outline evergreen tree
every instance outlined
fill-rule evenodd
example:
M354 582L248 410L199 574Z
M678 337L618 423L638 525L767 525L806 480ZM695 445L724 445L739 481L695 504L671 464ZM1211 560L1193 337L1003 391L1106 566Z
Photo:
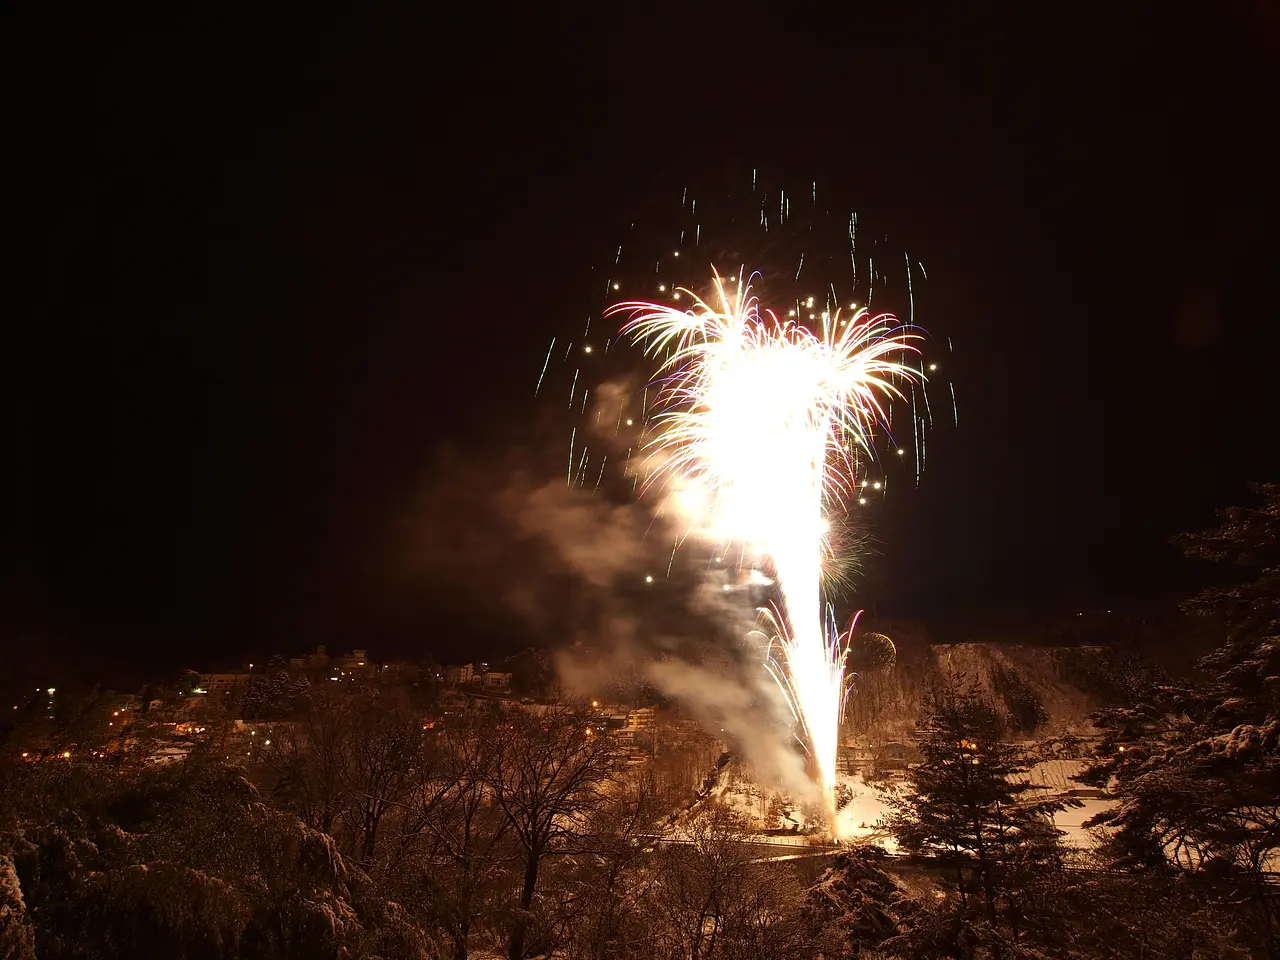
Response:
M879 847L871 845L853 849L836 857L807 893L802 910L816 934L815 940L837 956L857 956L861 951L874 949L911 926L904 921L918 909L883 867L888 855Z
M1060 865L1059 830L1052 824L1052 814L1079 801L1044 797L1039 786L1030 783L1027 774L1036 761L1020 746L998 740L1002 718L974 684L963 685L952 675L926 696L922 732L918 744L924 759L908 773L909 790L897 801L891 826L896 838L906 849L934 851L955 873L961 918L976 912L995 938L1004 939L1004 927L1015 943L1026 930L1018 888L1035 874Z
M1280 958L1280 917L1266 877L1280 860L1280 483L1253 486L1262 503L1220 511L1221 523L1206 531L1182 535L1175 540L1189 556L1250 569L1252 577L1239 585L1208 588L1182 606L1187 613L1215 618L1226 632L1226 642L1199 662L1205 678L1194 685L1153 687L1138 705L1106 711L1094 721L1109 734L1102 760L1087 774L1089 783L1109 784L1120 805L1093 821L1110 828L1106 850L1116 863L1156 872L1178 870L1191 874L1220 896L1250 905L1249 927L1258 931L1267 956Z

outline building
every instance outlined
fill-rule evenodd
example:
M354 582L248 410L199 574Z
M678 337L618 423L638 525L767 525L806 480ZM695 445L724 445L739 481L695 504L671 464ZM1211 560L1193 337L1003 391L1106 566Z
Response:
M193 691L198 694L202 693L209 696L227 695L238 691L247 686L251 675L247 673L221 673L217 674L200 674L200 686Z
M337 672L356 673L373 672L377 667L369 660L365 649L356 649L342 656L333 659L332 666Z
M634 730L642 730L650 728L656 725L656 708L650 707L634 709L628 713L625 727Z
M367 658L367 650L357 649L338 657L330 658L326 672L330 675L330 679L352 681L371 676L377 673L378 665Z
M288 662L291 668L299 670L321 670L329 666L330 660L326 645L318 645L314 653L305 656L291 657Z
M486 689L504 689L509 687L512 679L512 674L508 672L489 671L483 675L483 684Z
M444 669L444 682L449 685L457 685L471 682L475 674L473 663L468 664L447 666Z
M913 745L900 742L887 742L874 748L874 761L876 766L880 771L897 770L906 770L922 761L922 753Z
M422 669L417 665L404 662L392 662L381 665L379 676L385 682L416 682L424 675Z

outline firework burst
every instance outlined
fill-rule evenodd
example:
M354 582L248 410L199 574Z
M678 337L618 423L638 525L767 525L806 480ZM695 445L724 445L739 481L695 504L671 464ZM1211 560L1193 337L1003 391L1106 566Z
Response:
M848 638L828 627L821 596L823 567L830 554L830 518L857 494L859 457L872 457L874 432L887 426L887 403L907 398L898 385L921 376L907 361L918 352L911 342L920 337L889 314L872 315L865 309L824 314L817 331L762 310L742 272L736 277L713 276L713 295L705 300L686 288L679 291L692 305L688 308L634 301L617 304L607 312L629 316L622 331L660 361L651 436L646 445L645 488L660 488L688 520L688 530L720 544L740 544L771 558L783 605L772 618L778 651L772 667L811 753L825 797L831 797L835 785L838 732L846 689L843 672Z

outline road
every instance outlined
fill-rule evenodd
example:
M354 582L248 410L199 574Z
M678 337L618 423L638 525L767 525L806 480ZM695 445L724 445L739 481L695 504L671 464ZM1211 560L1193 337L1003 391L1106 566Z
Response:
M805 836L750 837L740 842L754 853L753 862L768 862L828 856L850 848L828 843L816 842ZM654 844L691 844L691 840L679 838L654 836L650 838Z

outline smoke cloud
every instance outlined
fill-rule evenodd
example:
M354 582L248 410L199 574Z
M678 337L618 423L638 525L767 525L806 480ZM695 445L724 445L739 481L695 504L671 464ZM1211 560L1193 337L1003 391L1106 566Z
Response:
M717 563L712 549L691 538L678 543L688 530L631 499L635 476L616 469L613 488L570 487L563 474L551 480L530 454L513 450L494 463L443 452L433 462L416 508L406 520L402 562L410 591L421 591L454 609L473 609L483 632L503 631L513 648L534 645L560 651L556 661L564 687L581 695L597 695L624 677L650 686L676 702L711 734L724 737L768 781L774 781L801 800L814 790L790 728L792 720L773 679L765 670L763 637L755 631L757 606L765 601L770 582L758 574L746 578ZM606 384L595 391L599 423L612 431L627 389Z

